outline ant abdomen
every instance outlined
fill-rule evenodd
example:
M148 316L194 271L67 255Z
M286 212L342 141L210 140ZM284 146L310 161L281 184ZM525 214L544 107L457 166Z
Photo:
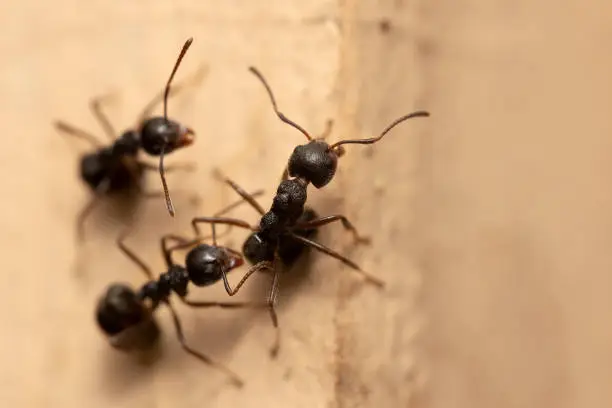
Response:
M103 180L107 178L107 166L104 165L104 161L99 152L95 152L83 155L80 161L80 167L79 165L81 179L90 187L95 190Z
M313 140L304 145L297 146L290 157L288 164L288 174L292 177L297 177L302 178L310 182L317 188L321 188L328 184L333 178L337 169L338 155L327 143L321 140Z
M172 120L161 117L155 117L145 121L141 127L140 142L142 147L148 154L155 155L159 155L163 153L169 153L178 148L187 146L193 143L193 138L194 132L190 129Z
M197 286L207 286L215 283L222 279L223 273L238 267L243 263L242 258L237 254L230 253L227 249L220 247L212 246L205 244L200 244L191 250L186 257L185 265L190 281Z
M112 345L117 348L126 350L134 348L143 348L151 345L159 337L159 329L149 310L145 307L131 287L123 284L113 284L108 287L105 293L99 300L96 311L96 319L99 327L109 338Z
M113 156L108 147L95 152L86 154L81 158L79 169L81 179L94 191L105 181L109 183L108 187L108 191L116 191L130 188L135 184L139 182L139 178L134 179L134 175L140 176L141 168L136 165L132 171L127 168L127 164L123 161Z

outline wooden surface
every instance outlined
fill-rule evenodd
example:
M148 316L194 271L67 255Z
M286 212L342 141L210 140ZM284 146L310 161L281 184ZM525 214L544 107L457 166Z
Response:
M612 150L610 24L612 9L608 2L548 1L340 1L122 2L58 0L47 2L17 1L1 17L0 115L5 141L0 157L3 196L0 221L4 275L0 303L3 331L0 337L0 400L5 407L462 407L606 407L612 404L612 331L608 312L612 307L612 190L610 183ZM93 323L95 299L112 280L142 284L142 274L118 252L113 241L127 218L104 205L87 224L87 242L75 245L74 220L89 195L76 176L77 157L83 146L60 137L50 124L57 117L101 134L86 105L91 96L111 93L116 96L106 109L118 129L132 125L139 110L163 85L182 42L191 35L196 39L177 77L182 79L206 63L209 72L202 84L174 98L169 113L195 129L197 144L168 158L168 162L197 161L198 172L169 178L179 216L173 220L166 216L161 202L142 203L130 243L161 273L157 237L164 232L186 232L192 215L210 215L235 197L212 179L210 171L216 165L249 190L266 188L266 208L290 152L304 137L276 120L263 90L245 68L256 64L269 79L283 111L316 135L330 116L337 122L330 139L373 136L397 116L415 109L430 109L433 117L404 124L375 147L349 146L333 184L321 191L310 188L308 197L321 214L345 213L374 243L369 247L353 247L340 225L321 229L320 241L345 252L389 284L382 293L368 286L336 262L314 253L297 270L306 276L283 280L279 302L283 347L277 362L267 356L273 333L266 313L180 310L191 344L230 366L248 381L244 390L235 390L220 374L185 355L176 342L167 311L158 313L164 333L158 359L146 362L112 351ZM241 299L263 297L268 280L263 275L254 281ZM224 299L221 287L193 291L194 298ZM245 207L235 214L256 223L256 213ZM237 233L230 241L238 249L244 236ZM148 185L156 189L159 180L152 174ZM195 192L201 197L195 206L188 197Z

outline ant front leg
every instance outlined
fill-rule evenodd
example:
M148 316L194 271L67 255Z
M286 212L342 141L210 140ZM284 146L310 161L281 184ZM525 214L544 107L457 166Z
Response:
M93 148L100 149L103 145L94 135L88 132L81 129L75 127L65 122L59 120L54 122L55 128L59 131L66 135L72 136L86 141L91 144Z
M369 237L360 235L359 233L352 223L343 215L339 214L340 215L333 215L310 221L298 223L294 226L293 230L306 230L315 228L338 221L340 221L345 229L352 233L355 243L360 244L369 244L371 241Z
M184 335L181 323L177 313L168 299L165 302L171 313L173 320L177 337L184 351L206 364L223 372L230 378L235 386L242 387L244 384L243 380L234 372L224 365L213 360L206 355L192 348L188 345Z
M190 240L184 237L178 235L172 234L166 234L161 237L160 242L162 253L167 267L170 268L171 266L176 264L172 258L172 254L175 250L186 248L190 246L194 245L200 241L194 240ZM179 242L173 247L169 247L169 241Z
M196 236L201 236L200 230L198 226L199 223L217 224L221 224L235 226L253 231L257 231L255 227L251 226L245 221L233 218L223 217L197 217L193 218L191 223L194 230Z
M265 214L265 210L261 206L255 199L254 196L246 191L234 181L227 177L218 169L214 169L213 174L215 177L229 185L231 188L256 210L259 214L263 216Z
M249 269L241 279L235 288L231 288L231 286L228 280L226 271L222 271L222 277L224 284L225 289L229 296L234 296L244 284L250 277L254 273L265 269L274 270L272 263L267 261L263 261L256 264L250 267Z
M260 304L252 302L229 302L207 301L195 301L184 298L180 298L182 302L186 305L190 307L197 308L205 308L216 307L224 309L230 309L253 308L267 308L267 303L260 303Z
M109 119L104 113L101 108L101 104L103 100L108 99L112 97L111 95L106 95L93 98L90 101L90 108L94 116L98 121L105 133L111 141L114 141L117 135L117 134Z
M325 128L321 135L320 134L319 139L323 140L327 138L331 133L333 128L334 121L332 119L328 119L326 122Z

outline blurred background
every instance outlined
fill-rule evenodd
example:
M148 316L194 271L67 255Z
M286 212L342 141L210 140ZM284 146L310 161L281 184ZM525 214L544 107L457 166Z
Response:
M57 0L45 3L26 0L11 3L0 17L0 117L6 142L0 152L2 191L0 226L5 280L1 287L0 400L7 407L332 407L603 407L612 404L612 330L608 318L612 303L612 189L608 181L612 168L612 90L610 46L612 9L607 2L466 0L417 1L387 0L337 1L140 1L122 2ZM432 118L408 121L375 146L348 146L334 181L323 190L309 189L309 201L320 214L345 213L373 243L356 248L339 225L322 228L318 240L344 253L388 283L384 292L371 288L336 261L313 253L282 280L278 306L283 348L276 362L267 357L273 334L267 313L180 309L189 344L231 367L246 380L245 389L235 390L222 375L181 352L168 312L158 311L163 335L156 358L140 359L113 350L94 324L93 313L98 296L111 281L142 285L144 275L115 248L115 237L128 221L136 226L128 242L159 273L164 271L157 238L166 232L189 233L189 220L196 215L210 215L236 198L230 190L213 179L210 171L217 166L248 190L266 189L261 205L268 207L286 161L303 136L278 121L260 84L246 69L257 65L274 88L280 109L315 135L323 131L327 118L336 121L329 139L373 136L400 115L418 109L430 110ZM167 164L195 162L198 170L168 175L178 215L174 220L167 216L162 200L149 200L125 211L103 203L86 224L86 241L76 242L75 217L91 196L76 174L78 161L88 146L60 135L51 124L58 118L104 137L87 106L92 96L114 95L103 107L118 131L131 127L145 104L163 87L182 44L191 35L195 40L176 76L179 82L205 67L203 80L170 100L170 116L197 130L196 144L167 157ZM263 275L254 279L239 299L263 298L269 280ZM222 287L191 290L195 299L226 299ZM245 206L234 214L255 224L258 215ZM239 250L245 235L238 231L224 242ZM151 191L160 188L156 173L146 179Z

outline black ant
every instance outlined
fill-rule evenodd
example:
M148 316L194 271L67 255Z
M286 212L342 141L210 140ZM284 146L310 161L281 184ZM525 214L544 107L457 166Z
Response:
M61 132L87 141L97 150L82 156L80 163L80 178L93 190L94 195L90 201L80 212L77 223L77 232L80 238L83 234L83 226L85 219L98 202L100 197L108 193L124 190L140 189L141 176L144 170L159 170L168 211L173 217L175 212L168 189L165 174L171 167L164 168L164 156L179 148L192 144L194 139L194 131L168 118L167 111L167 103L170 92L170 85L183 58L193 41L190 37L184 44L175 64L162 94L156 95L140 114L137 128L125 130L117 139L117 134L100 107L101 98L94 98L90 103L90 108L106 134L112 141L111 146L105 146L92 134L74 127L62 121L55 121L55 127ZM150 155L159 157L159 167L138 160L137 155L141 149ZM153 109L163 99L163 117L150 117Z
M322 252L340 261L362 275L366 281L379 287L384 286L384 282L362 270L357 264L333 250L305 236L304 231L315 229L339 220L345 229L351 232L356 242L368 242L367 238L361 236L356 229L345 216L340 214L319 218L312 217L311 213L308 220L304 219L308 185L312 183L317 188L322 188L332 180L337 168L338 158L344 154L343 144L372 144L378 142L392 129L399 124L411 118L430 116L427 111L417 111L403 116L394 121L382 131L380 135L375 138L342 140L330 145L321 138L313 139L307 131L280 112L270 87L261 73L254 67L248 68L262 83L268 94L275 112L279 119L300 131L308 140L308 144L297 146L294 150L285 169L270 210L266 213L255 199L228 177L219 176L230 186L262 216L258 226L252 226L243 220L224 217L197 217L192 220L192 225L197 235L200 235L197 223L224 224L241 227L253 231L243 244L242 253L253 265L234 289L225 286L229 294L234 295L249 276L264 265L269 265L273 272L272 284L267 301L270 314L274 327L278 329L278 320L274 307L278 291L279 273L275 262L280 259L279 248L282 243L289 239ZM279 337L277 329L276 341L271 350L273 356L277 354L279 347ZM330 128L330 122L326 134Z
M99 300L96 311L96 319L100 328L109 338L111 345L121 350L143 349L151 345L157 339L159 331L152 314L160 304L165 304L170 310L179 342L184 350L201 361L226 373L238 387L244 383L232 370L187 345L179 317L170 300L170 295L174 292L179 298L181 302L191 307L202 308L216 307L230 309L267 307L267 304L258 304L246 302L238 302L194 301L186 298L189 282L200 287L212 285L225 278L228 272L242 265L244 261L241 254L228 248L216 246L215 238L212 245L200 243L187 253L184 266L178 264L172 259L172 254L175 250L191 246L195 243L177 235L169 234L162 236L160 243L167 270L155 279L150 267L124 243L130 229L126 229L117 239L117 245L121 251L143 271L149 280L136 291L126 284L118 283L111 284ZM241 200L216 213L219 216L245 201ZM263 194L261 190L249 195L253 197ZM171 241L179 243L173 247L168 246ZM259 269L264 269L268 265L264 265Z

